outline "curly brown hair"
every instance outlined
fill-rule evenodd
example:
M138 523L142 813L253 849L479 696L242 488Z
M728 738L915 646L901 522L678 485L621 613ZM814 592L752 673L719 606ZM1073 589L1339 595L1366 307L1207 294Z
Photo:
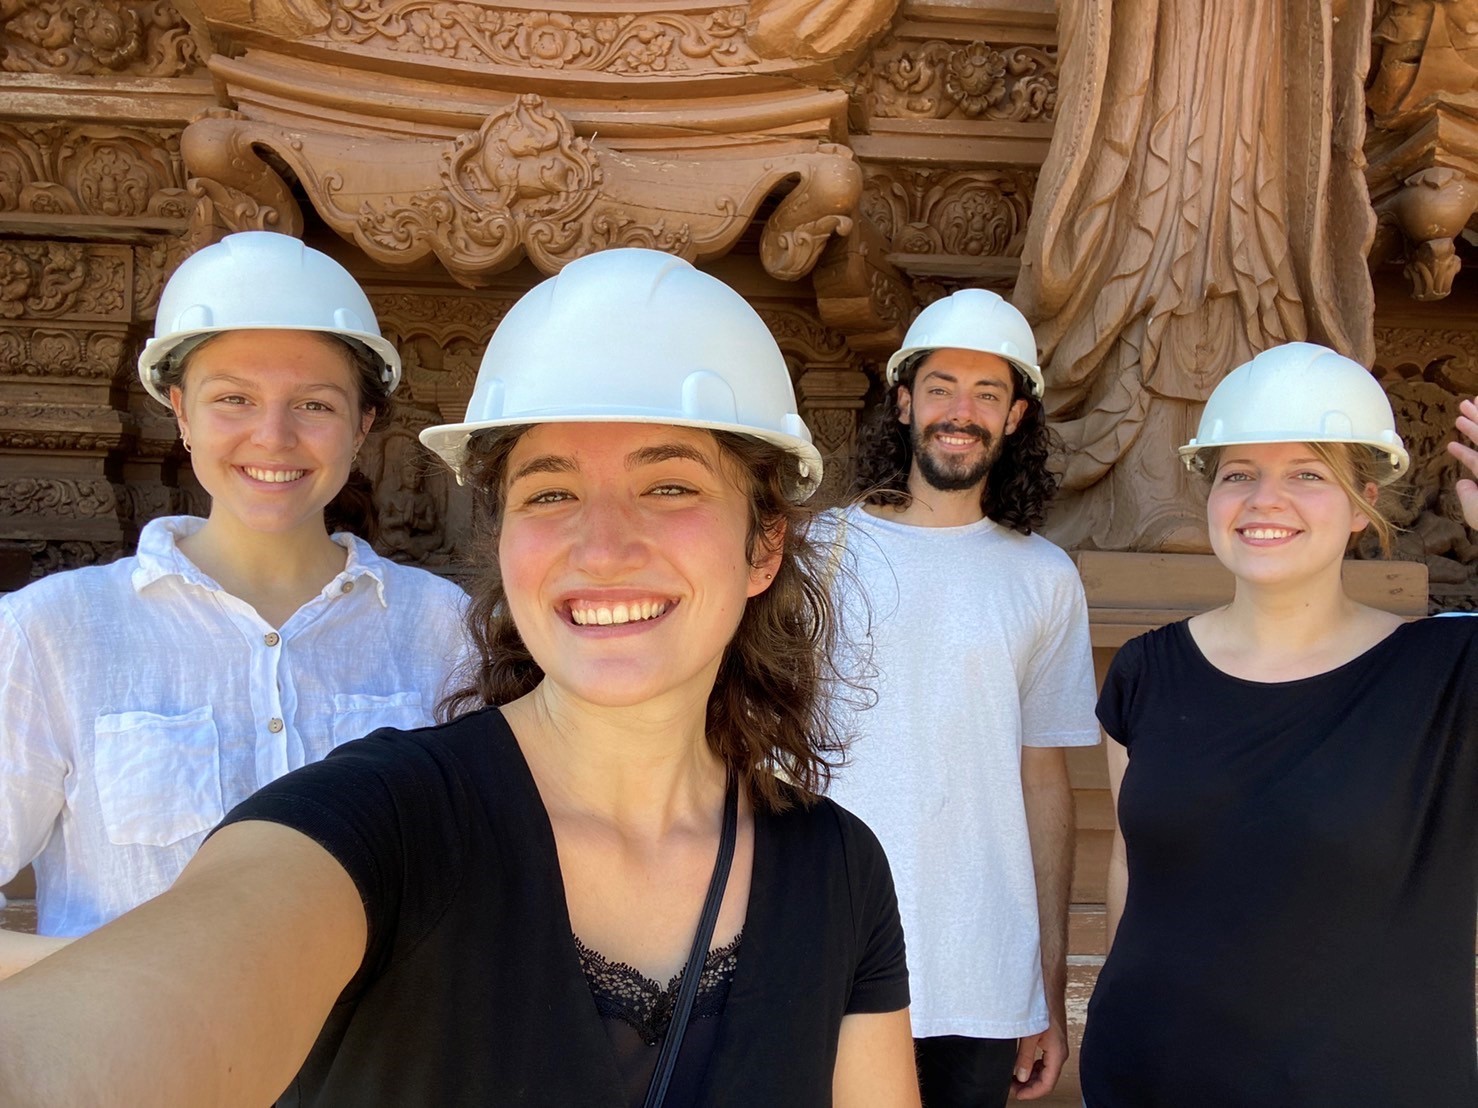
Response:
M1047 511L1058 490L1059 476L1050 468L1054 457L1062 451L1060 441L1048 425L1042 403L1024 389L1018 373L1012 372L1013 399L1026 399L1028 408L1014 431L1003 439L1001 453L988 472L981 496L982 513L996 523L1023 534L1030 534L1042 527ZM911 387L929 352L925 352L901 365L899 379L859 430L852 495L869 503L905 506L909 503L908 480L913 460L911 428L900 421L899 391Z
M826 556L806 537L811 512L789 500L784 489L795 460L780 447L738 434L713 432L721 450L747 485L749 562L756 566L773 554L776 535L782 548L771 586L748 601L735 634L726 649L708 702L706 732L709 746L742 785L757 808L780 812L796 800L807 804L825 790L846 746L831 720L823 692L837 676L832 664L837 632L832 603L825 582ZM457 676L458 683L438 706L439 717L446 721L483 707L505 704L532 691L545 675L525 645L509 612L497 556L487 556L474 568L467 622L476 655ZM495 553L505 504L507 461L526 425L476 435L468 445L464 474L473 491L476 520L474 549Z

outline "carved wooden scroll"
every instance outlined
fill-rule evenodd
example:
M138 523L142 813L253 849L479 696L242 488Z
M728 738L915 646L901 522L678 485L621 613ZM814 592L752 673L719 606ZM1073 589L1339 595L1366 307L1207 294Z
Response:
M789 281L807 275L832 233L848 233L861 189L861 174L847 149L807 140L759 139L667 156L616 150L575 133L568 120L537 95L527 92L487 118L479 129L445 141L422 142L293 129L225 114L192 123L183 140L187 162L207 182L200 187L232 197L248 222L266 208L278 213L280 225L296 223L290 192L261 155L268 151L291 169L324 221L387 266L412 266L434 255L459 282L474 288L526 257L547 273L586 253L611 246L646 246L700 261L724 254L744 231L767 196L789 188L761 229L760 255L769 274Z

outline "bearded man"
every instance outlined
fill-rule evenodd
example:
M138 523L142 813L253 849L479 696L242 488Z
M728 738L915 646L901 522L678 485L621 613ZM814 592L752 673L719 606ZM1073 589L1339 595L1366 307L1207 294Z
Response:
M827 519L839 552L833 582L845 636L877 696L841 707L853 745L830 794L872 826L887 850L897 886L910 963L913 1031L924 1104L930 1108L978 1108L1043 1097L1053 1090L1067 1055L1065 1000L1067 918L1075 822L1064 748L1099 741L1084 591L1070 558L1035 532L1055 491L1035 339L1021 314L994 293L969 288L925 308L888 364L888 402L860 439L854 504Z

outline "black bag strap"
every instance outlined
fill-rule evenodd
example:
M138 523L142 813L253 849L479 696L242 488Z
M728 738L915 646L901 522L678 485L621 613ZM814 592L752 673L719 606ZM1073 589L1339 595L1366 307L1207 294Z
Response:
M698 989L734 855L737 836L738 787L736 777L730 773L726 790L724 816L718 853L700 918L675 1004L672 1017L644 1103L644 1108L661 1108L674 1072L678 1055Z

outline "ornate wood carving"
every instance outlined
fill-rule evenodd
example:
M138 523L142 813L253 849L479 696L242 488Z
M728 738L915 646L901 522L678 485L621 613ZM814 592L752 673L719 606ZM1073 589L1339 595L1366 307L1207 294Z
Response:
M1363 264L1374 224L1361 171L1362 74L1368 24L1359 4L1286 0L1255 6L1161 0L1072 0L1061 7L1062 84L1059 121L1031 217L1015 301L1033 321L1046 364L1048 409L1067 445L1064 494L1047 526L1064 546L1119 550L1205 550L1203 502L1174 453L1194 433L1200 405L1226 371L1270 345L1308 337L1369 362L1373 293Z
M187 192L177 130L170 128L143 128L93 124L26 125L0 122L0 212L34 217L42 227L48 221L71 225L80 216L116 222L128 220L130 226L182 230L195 203Z
M461 0L342 0L319 35L329 40L364 45L398 53L427 54L446 58L522 68L583 70L624 75L699 71L752 65L760 59L745 38L746 9L742 4L693 4L676 11L575 14L545 9L516 9Z
M877 50L859 78L860 91L875 119L963 119L1019 122L1054 121L1058 94L1058 61L1056 48L979 41L951 42L937 39L923 42L897 40Z
M1404 271L1416 300L1446 298L1461 266L1453 240L1474 223L1478 204L1478 27L1478 1L1463 0L1377 0L1372 76L1367 99L1373 122L1366 144L1371 198L1380 217L1381 231L1371 258L1378 263L1404 254Z
M772 276L793 281L809 272L830 234L848 232L861 187L861 174L845 148L811 143L758 142L753 148L675 159L617 152L575 134L568 121L536 94L524 94L472 131L447 142L366 141L327 132L291 130L224 115L194 122L185 134L191 165L210 164L212 184L256 200L260 208L283 212L291 200L286 187L256 151L270 150L294 171L322 218L379 262L403 268L435 255L458 281L474 287L527 256L546 273L589 251L616 245L648 246L698 261L724 254L746 228L763 200L789 178L800 179L763 225L759 255ZM676 198L693 197L691 207Z
M10 0L0 5L0 70L9 73L58 73L74 75L116 75L172 77L191 73L201 65L200 51L189 29L170 0Z
M1478 549L1465 525L1453 488L1460 469L1444 448L1451 438L1459 400L1478 393L1478 331L1383 327L1375 330L1376 357L1375 372L1386 389L1396 413L1398 430L1413 458L1404 493L1392 507L1393 519L1403 530L1398 534L1395 557L1427 564L1432 610L1472 610L1478 607ZM1372 539L1362 541L1360 553L1373 558L1379 553Z

